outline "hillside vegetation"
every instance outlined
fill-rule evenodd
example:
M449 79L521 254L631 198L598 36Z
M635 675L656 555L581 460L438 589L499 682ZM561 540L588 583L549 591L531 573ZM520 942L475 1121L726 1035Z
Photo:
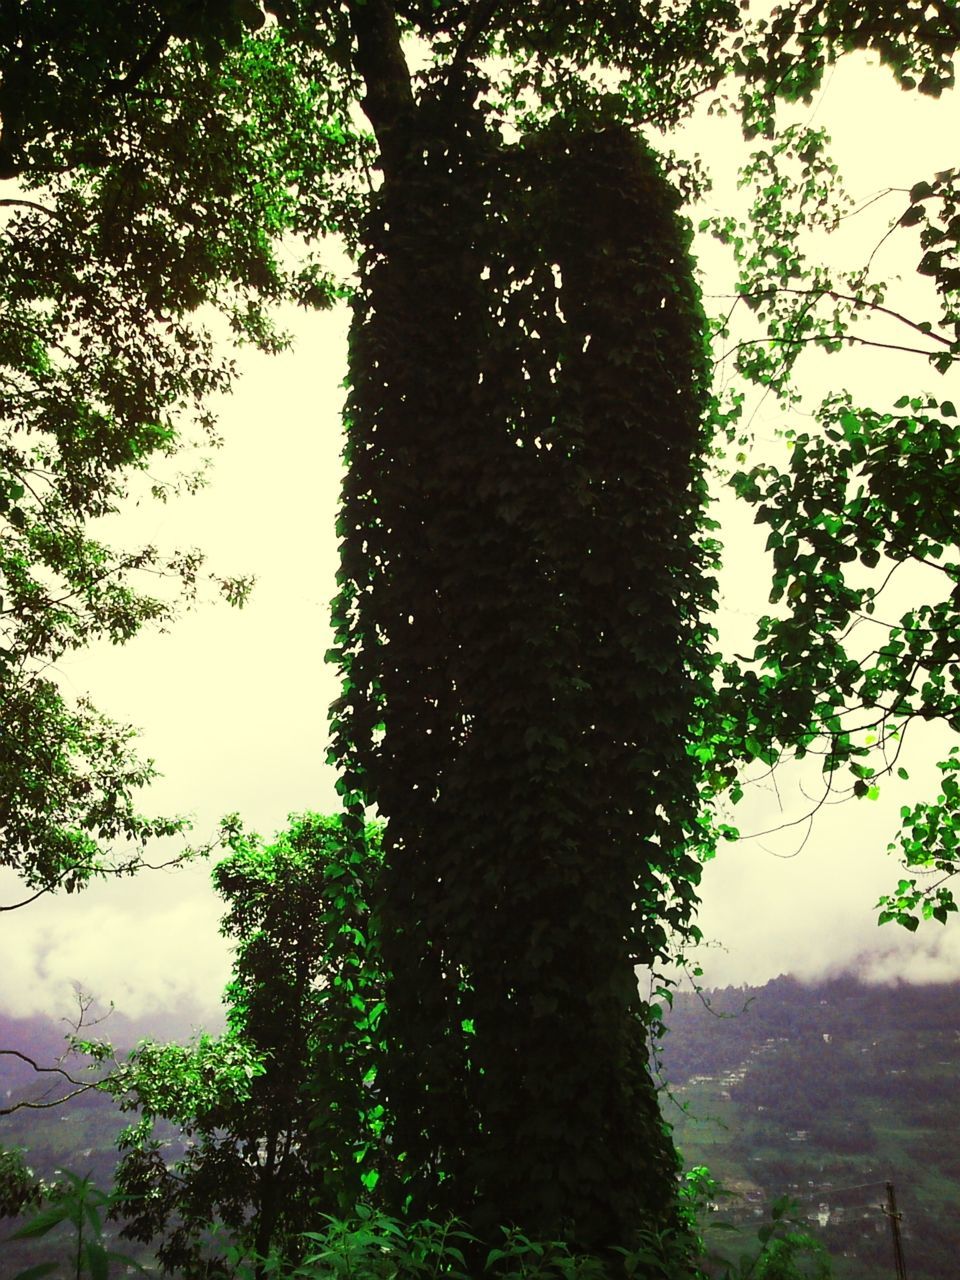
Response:
M731 1193L718 1199L718 1217L744 1224L760 1217L771 1198L785 1191L799 1198L813 1233L828 1247L838 1280L887 1280L894 1272L890 1227L882 1209L887 1179L895 1184L907 1271L912 1280L938 1280L955 1273L960 1167L955 1138L960 1125L960 1101L956 1086L960 1055L960 983L888 987L867 986L848 976L810 987L784 975L764 985L676 995L661 1056L673 1101L662 1094L662 1108L688 1167L704 1164Z

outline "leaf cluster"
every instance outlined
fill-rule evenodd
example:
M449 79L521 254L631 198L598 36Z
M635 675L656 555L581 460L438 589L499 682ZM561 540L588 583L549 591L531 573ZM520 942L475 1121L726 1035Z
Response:
M770 599L781 611L760 618L749 663L726 662L717 701L726 717L726 749L773 762L785 754L821 756L825 791L876 799L883 776L908 776L900 760L904 735L910 723L939 721L955 731L960 725L960 624L956 608L960 578L956 550L960 537L955 484L959 441L954 404L929 398L903 398L887 413L855 406L847 395L828 397L819 410L820 433L789 433L790 468L764 464L732 476L737 494L756 507L756 522L770 526L765 549L772 553L773 577ZM905 808L901 847L908 865L949 873L957 866L948 833L951 827L949 788L936 804ZM929 569L930 598L918 600L896 620L884 617L884 592L904 564ZM933 913L942 920L951 900L946 892ZM901 911L882 918L908 921Z
M269 314L280 300L327 307L344 291L317 257L316 241L334 227L350 240L360 203L353 177L366 144L349 118L342 80L326 73L322 55L290 45L276 29L244 36L247 7L218 2L200 6L128 3L105 10L41 3L6 8L0 24L0 163L15 192L0 202L0 424L0 723L5 743L0 808L0 864L16 868L29 886L80 888L91 875L135 863L136 852L113 861L109 842L119 838L139 844L184 828L178 819L150 822L138 813L134 795L154 774L130 754L129 734L84 706L69 706L44 671L65 652L102 639L123 644L146 625L167 626L208 576L231 604L242 605L253 583L249 578L204 574L201 552L115 547L92 532L136 492L158 497L203 483L203 468L165 479L162 466L189 445L217 444L209 400L232 387L234 364L217 349L213 324L219 314L233 339L273 352L288 344ZM301 253L288 262L290 237L297 237Z
M228 904L222 930L236 945L232 980L226 991L227 1030L221 1037L201 1036L188 1045L142 1042L100 1086L141 1117L122 1134L117 1186L123 1197L124 1235L155 1243L163 1267L181 1277L204 1277L223 1262L209 1228L216 1222L236 1248L297 1259L304 1248L296 1235L313 1216L344 1211L376 1186L384 1160L382 1105L377 1084L378 1023L383 1009L383 982L370 912L372 885L380 860L378 829L370 826L362 843L348 837L340 819L308 814L294 817L277 840L266 845L230 818L225 829L232 853L214 869L214 885ZM158 1119L174 1124L188 1142L185 1154L169 1166L154 1126Z

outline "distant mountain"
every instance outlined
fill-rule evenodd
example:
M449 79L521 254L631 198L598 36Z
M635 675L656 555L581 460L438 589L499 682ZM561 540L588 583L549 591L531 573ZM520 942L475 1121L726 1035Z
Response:
M762 986L677 994L665 1017L668 1028L660 1054L662 1074L669 1086L660 1103L688 1168L704 1163L731 1191L718 1216L745 1224L761 1216L763 1206L785 1191L797 1197L810 1225L833 1255L837 1280L886 1280L895 1273L889 1222L881 1208L887 1180L894 1182L909 1280L942 1280L956 1273L960 1163L955 1141L960 1125L960 983L880 987L845 977L810 986L784 975Z

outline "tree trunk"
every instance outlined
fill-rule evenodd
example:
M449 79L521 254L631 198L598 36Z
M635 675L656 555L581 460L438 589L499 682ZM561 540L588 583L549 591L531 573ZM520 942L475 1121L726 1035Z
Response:
M512 148L491 137L466 85L462 94L421 100L405 158L391 161L370 227L351 337L339 633L346 688L333 722L348 804L375 804L388 822L379 922L388 984L382 1076L402 1176L392 1193L416 1215L455 1212L491 1239L500 1224L597 1250L676 1223L678 1160L660 1117L647 1059L645 1009L634 968L663 954L666 922L690 914L668 904L677 884L695 882L697 867L682 851L697 807L686 745L695 687L687 663L692 616L689 556L704 380L698 302L674 196L648 151L620 128L586 133L560 126Z

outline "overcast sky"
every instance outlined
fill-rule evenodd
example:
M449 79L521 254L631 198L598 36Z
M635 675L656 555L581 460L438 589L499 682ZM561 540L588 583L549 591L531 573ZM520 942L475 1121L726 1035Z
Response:
M324 763L327 705L337 694L335 675L321 660L331 640L327 616L337 562L334 524L341 470L339 413L345 368L347 315L344 310L315 316L290 315L298 337L294 351L274 358L242 354L243 379L219 408L224 440L207 490L164 507L152 501L126 513L103 532L115 538L204 548L213 568L258 576L254 597L242 613L215 603L184 617L168 635L143 634L123 648L99 647L61 661L58 674L68 695L87 693L104 712L142 728L142 749L165 774L145 799L146 809L194 813L198 842L214 834L220 815L238 810L248 826L270 836L296 810L336 811L333 773ZM700 925L713 944L698 954L707 985L762 982L784 971L809 979L850 968L873 980L929 981L960 977L960 928L930 923L913 936L893 925L876 928L875 899L896 884L899 866L884 850L896 832L899 806L935 795L944 735L910 732L910 782L886 782L879 800L824 807L801 849L806 824L727 846L704 873ZM4 917L0 935L1 1004L11 1013L69 1011L73 984L139 1018L167 1009L194 1023L214 1018L229 968L227 945L216 931L222 905L209 887L209 866L96 885L80 896L43 900ZM956 97L938 102L898 92L888 74L858 61L836 71L804 118L829 129L837 162L858 205L886 187L906 187L954 163L960 116ZM904 392L931 390L941 398L960 397L957 374L939 377L916 358L862 348L832 359L811 355L802 368L813 401L841 386L880 409ZM749 647L754 621L765 609L769 579L751 514L720 502L726 550L720 623L725 643ZM782 770L773 784L749 788L734 817L743 833L760 832L803 815L818 776ZM731 122L701 122L689 130L681 152L701 151L717 182L710 204L727 208L745 151ZM899 195L847 220L827 251L852 265L862 262L905 204ZM934 314L915 269L915 238L902 258L892 237L880 266L904 272L903 305L923 317ZM731 273L713 245L697 240L706 294L728 291ZM761 449L783 450L772 428L790 424L764 401L754 419ZM17 900L17 882L0 875L0 902ZM909 582L896 603L909 605Z

